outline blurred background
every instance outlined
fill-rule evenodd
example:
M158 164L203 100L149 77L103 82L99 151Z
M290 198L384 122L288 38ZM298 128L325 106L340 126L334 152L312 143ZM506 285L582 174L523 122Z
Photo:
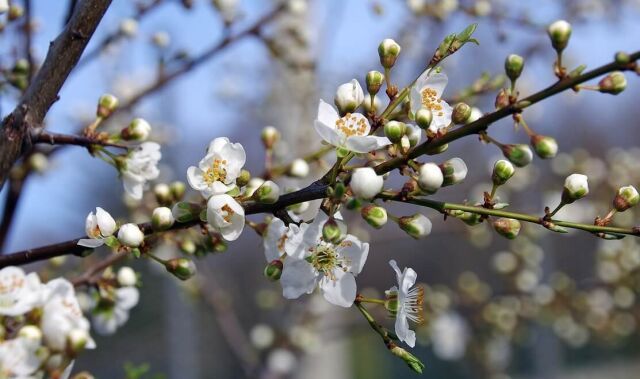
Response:
M152 139L163 144L160 183L186 179L186 168L198 162L210 140L223 135L246 146L249 171L258 174L264 170L264 151L258 135L265 125L273 125L283 134L274 158L283 164L322 146L312 127L320 97L330 102L337 86L356 77L364 85L365 72L379 68L377 46L383 38L394 38L403 48L392 78L401 88L419 74L444 36L476 21L479 46L466 46L442 65L450 78L444 98L467 102L486 112L493 111L495 95L503 82L503 59L512 52L526 57L526 66L517 88L524 97L553 83L554 54L545 31L547 24L562 17L573 24L573 34L564 59L569 69L585 63L589 69L610 62L617 51L633 52L638 46L640 1L592 0L518 2L502 0L290 0L257 32L238 39L220 49L214 49L223 38L241 34L280 5L276 1L140 0L114 0L77 68L72 73L46 120L48 131L76 133L93 119L98 96L109 91L131 107L110 120L107 127L118 131L134 117L144 117L155 127ZM372 242L367 268L358 278L359 289L375 297L395 283L388 259L415 269L426 290L426 322L417 329L419 343L413 353L426 364L425 378L637 378L640 367L639 333L640 247L634 238L606 242L586 233L554 234L536 225L524 225L520 238L506 242L484 224L472 227L425 209L434 226L430 237L414 242L391 222L381 231L371 229L355 212L346 211L351 233ZM127 323L113 337L97 337L98 349L85 353L75 366L102 378L134 377L153 378L406 378L416 375L389 353L355 309L334 308L315 295L288 302L282 298L280 284L267 281L262 274L265 264L261 239L249 230L223 253L206 253L197 260L199 278L182 283L143 260L128 262L142 273L141 299ZM536 132L557 138L561 151L554 160L535 160L497 193L513 210L542 215L544 206L557 204L565 176L576 171L589 176L592 194L558 213L558 218L590 223L597 215L604 216L619 185L640 185L638 130L638 78L629 73L629 88L617 97L589 91L564 93L527 109L523 116ZM99 205L121 220L148 221L149 207L123 198L122 186L114 169L89 155L82 148L70 147L51 153L25 181L18 199L4 186L2 211L16 207L2 252L9 252L82 236L86 214ZM439 163L452 157L463 157L470 171L464 183L438 191L436 200L478 202L491 187L490 169L501 152L468 136L431 160ZM43 60L49 43L64 26L70 1L31 0L31 12L35 26L33 49L36 62ZM5 21L0 38L0 69L9 71L20 53L23 20ZM32 266L45 274L74 276L107 252ZM527 136L505 119L491 128L491 135L504 143L527 143ZM308 179L283 178L279 183L292 189L304 186L324 174L331 157L314 165ZM1 85L0 112L3 117L12 110L20 91L5 82ZM615 225L635 226L638 215L633 209L616 216ZM415 213L416 207L389 205L389 211L400 216ZM166 243L159 254L175 255L176 244ZM380 308L372 310L378 319L392 325ZM123 21L137 20L134 33Z

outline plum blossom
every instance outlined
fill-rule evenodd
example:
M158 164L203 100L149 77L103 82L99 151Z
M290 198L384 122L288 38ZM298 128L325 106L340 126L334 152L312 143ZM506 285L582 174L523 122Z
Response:
M291 251L302 242L302 237L303 233L300 232L300 227L297 225L292 223L287 227L281 219L277 218L273 218L269 224L265 233L263 241L263 244L265 252L265 257L268 262L278 259L284 255L287 251Z
M235 187L235 182L241 171L246 161L246 154L243 146L239 143L231 143L227 137L220 137L212 140L205 156L199 163L198 167L192 166L187 169L187 179L192 188L201 192L204 197L207 198L213 195L223 194L231 190Z
M306 293L311 294L315 288L319 287L326 300L333 304L344 307L349 307L353 304L356 294L356 287L355 276L360 273L368 256L369 244L362 242L354 236L348 234L340 243L332 243L322 240L322 228L328 218L325 214L319 214L313 222L306 227L301 227L302 241L295 249L289 251L280 280L283 287L283 297L290 299L297 298Z
M232 197L226 194L219 194L211 197L207 203L207 220L210 225L219 232L226 241L235 241L242 233L245 223L245 217L244 208Z
M126 286L115 289L113 293L113 299L99 302L93 312L92 321L92 325L97 333L103 335L111 335L115 333L118 328L125 324L129 317L129 311L138 304L139 298L139 291L136 287L130 286Z
M398 286L394 286L386 292L388 308L395 317L395 332L400 340L405 342L411 347L415 347L416 336L414 331L410 330L408 320L418 323L424 322L423 312L424 289L421 287L413 287L417 278L416 272L411 268L405 268L401 272L395 260L390 260L389 263L394 270L397 276Z
M317 118L313 124L318 134L328 143L336 147L359 153L367 153L381 148L392 143L387 137L382 137L369 135L371 128L369 123L366 117L359 113L348 113L344 116L340 117L336 109L322 100L320 100Z
M125 191L133 198L137 200L141 199L143 194L143 189L148 181L156 179L159 175L158 163L161 158L160 145L154 142L145 142L140 145L129 153L121 167L121 173Z
M77 245L93 248L101 246L105 243L105 239L113 235L116 229L116 222L110 214L100 207L96 207L96 213L90 212L87 217L85 223L85 231L89 239L80 239Z
M0 343L0 378L34 378L42 363L37 354L37 350L29 340L21 337L9 340Z
M439 130L446 127L451 123L452 107L442 99L443 92L449 80L444 72L435 73L431 70L426 70L416 81L411 90L410 101L410 107L413 114L423 107L431 110L433 118L429 129L435 131Z
M30 311L41 304L42 298L42 285L37 274L33 273L26 275L22 269L17 267L10 266L0 270L0 315L7 316L18 316L26 313Z

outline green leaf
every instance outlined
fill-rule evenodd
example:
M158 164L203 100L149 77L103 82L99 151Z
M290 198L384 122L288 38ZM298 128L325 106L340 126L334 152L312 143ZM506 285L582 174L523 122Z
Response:
M140 258L141 256L141 252L139 248L133 248L131 251L131 252L134 256L136 258Z
M464 42L470 41L471 36L475 31L478 25L477 23L473 23L468 26L461 32L456 35L456 39L459 41Z

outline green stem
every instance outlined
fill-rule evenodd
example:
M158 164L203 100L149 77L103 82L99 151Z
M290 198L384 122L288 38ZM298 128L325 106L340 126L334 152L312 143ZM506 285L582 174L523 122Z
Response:
M490 195L491 200L493 200L494 197L499 186L495 183L493 183Z
M380 299L368 298L360 297L359 300L360 302L376 304L384 305L385 304L385 300Z
M359 301L354 302L354 304L358 309L367 321L373 330L377 332L381 337L386 344L391 343L391 339L388 334L385 328L380 325Z

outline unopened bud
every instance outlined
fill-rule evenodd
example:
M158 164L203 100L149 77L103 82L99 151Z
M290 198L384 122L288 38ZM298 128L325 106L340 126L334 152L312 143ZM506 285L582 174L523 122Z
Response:
M616 71L609 74L602 79L599 83L599 92L606 93L616 95L622 92L626 89L627 83L624 73Z
M384 81L385 77L381 72L373 70L375 71L369 71L366 76L366 84L369 95L374 95L378 93Z
M334 97L334 102L340 114L343 115L354 112L362 103L364 100L364 93L359 83L355 78L349 82L339 86Z
M419 359L404 349L394 344L389 347L391 353L396 356L400 358L415 372L421 375L425 366Z
M407 154L411 147L411 142L408 136L406 134L401 137L399 145L400 145L400 149L402 153L403 154Z
M543 159L548 159L553 158L556 156L558 149L558 145L555 139L549 136L545 136L536 134L531 137L531 145L533 146L534 150L539 157Z
M84 329L79 328L75 328L70 331L67 336L67 346L69 351L72 355L76 355L84 350L90 338L89 333Z
M505 61L505 71L507 75L511 81L516 81L520 76L523 70L525 61L523 57L515 54L510 54Z
M566 178L563 190L562 197L562 202L566 204L570 204L577 200L586 196L589 192L588 182L588 178L586 175L578 174L571 174Z
M509 106L510 102L508 90L502 87L496 96L495 102L494 104L496 109L501 109L506 107Z
M144 240L144 234L136 224L128 223L121 226L118 231L117 237L120 242L124 245L130 247L137 247L141 245Z
M370 167L364 167L360 168L356 168L353 172L350 184L351 189L353 194L358 197L364 199L371 199L381 192L384 184L384 180L382 176L377 175L374 169Z
M457 211L453 210L455 211L450 211L450 215L459 219L469 226L474 226L480 224L482 221L482 216L476 213L461 211Z
M467 120L466 119L466 124L470 124L470 123L474 122L483 117L483 113L480 109L476 107L472 107L471 114Z
M451 119L454 124L465 124L471 115L472 109L469 105L463 102L460 102L454 106Z
M43 335L41 330L37 326L31 325L26 325L21 328L18 332L18 337L25 339L27 343L30 347L37 348L41 343Z
M416 239L424 238L430 234L432 229L432 224L430 220L425 216L421 214L414 214L416 215L402 217L398 220L398 224L400 228L413 238Z
M420 128L425 130L428 129L431 124L433 117L431 110L425 107L421 107L415 114L415 121Z
M382 227L387 223L388 219L387 213L385 208L371 204L369 204L361 209L361 215L366 222L371 226L378 229Z
M135 19L129 18L122 20L119 27L119 32L123 35L127 37L133 37L136 35L138 28L138 23Z
M515 173L515 169L512 163L506 160L499 160L495 162L492 173L492 178L493 184L498 185L502 185L506 183Z
M528 145L522 144L509 144L501 146L504 156L513 164L518 167L525 167L531 162L533 158L533 154L531 150Z
M108 94L104 94L99 98L97 112L97 116L102 118L106 118L110 116L114 112L117 107L119 103L118 99L114 95Z
M193 277L196 273L196 267L193 261L189 259L183 258L175 258L166 262L165 266L166 270L172 274L179 279L184 281Z
M304 159L295 159L291 164L289 168L289 175L293 177L302 178L306 178L304 177L308 176L310 170L309 165Z
M189 238L185 238L187 239L182 240L179 245L180 250L185 253L191 255L195 254L198 248L194 241Z
M435 192L442 187L444 180L444 176L442 171L438 165L434 163L426 163L419 167L418 176L418 185L422 191L431 194Z
M627 64L631 61L630 55L624 52L617 52L614 57L616 63L621 64Z
M497 233L504 237L508 239L515 239L518 235L521 229L521 225L519 221L515 219L505 218L500 218L493 221L493 226Z
M613 205L617 212L623 212L632 207L638 204L640 200L640 196L638 192L634 186L630 185L619 188L619 189L613 201Z
M549 25L547 31L551 41L553 47L556 51L560 52L565 49L568 44L571 34L572 30L571 26L567 21L563 20L558 20Z
M29 167L34 171L38 173L44 173L49 166L49 162L48 158L44 153L37 152L29 155L28 160Z
M159 48L166 48L170 43L170 37L168 33L163 31L155 32L152 36L152 43L155 45Z
M252 195L255 200L262 203L271 204L277 202L280 195L280 189L278 185L274 182L269 180L264 182Z
M388 69L392 68L394 65L398 56L399 56L401 49L400 45L392 39L385 39L379 44L378 51L381 65L385 68Z
M331 216L324 224L322 230L322 235L324 240L328 242L337 242L341 240L342 236L342 232L336 220Z
M427 152L427 155L437 155L443 153L448 150L449 144L444 144L435 148L435 150L431 150Z
M267 126L262 130L261 137L262 141L265 148L269 149L273 148L274 144L278 141L280 137L280 133L279 132L275 127L271 126Z
M27 59L21 58L17 60L16 61L12 70L12 73L19 75L24 75L28 74L30 65Z
M122 266L118 271L116 277L119 285L125 287L135 286L138 280L137 275L133 269L127 266Z
M9 21L13 21L23 16L24 14L24 9L21 5L13 3L12 5L11 3L8 13L8 19Z
M410 147L413 147L417 145L420 141L422 137L422 129L415 125L411 124L406 124L406 127L405 134L408 139Z
M269 279L273 281L277 281L280 279L283 269L283 262L279 259L277 259L272 261L265 267L264 272L264 276Z
M385 135L390 141L394 143L398 143L404 135L406 130L406 125L401 122L393 120L388 122L384 126L384 131Z
M169 186L172 195L174 200L178 201L182 199L183 198L186 191L186 186L184 182L180 181L173 181Z
M159 183L154 186L153 191L155 196L158 203L163 205L172 203L173 197L169 185L163 183Z
M240 173L236 179L236 184L238 187L242 187L248 184L251 178L251 175L249 171L245 169L241 169Z
M153 229L159 231L168 229L172 227L175 221L171 210L167 207L158 207L153 210L152 217L152 221Z
M137 141L144 141L148 138L151 131L151 127L149 123L145 120L141 118L135 118L126 128L122 129L121 134L122 139L126 140Z
M461 182L465 179L468 172L468 169L464 161L460 158L455 157L444 162L439 166L443 174L443 182L442 186L446 186L453 185L457 184Z

